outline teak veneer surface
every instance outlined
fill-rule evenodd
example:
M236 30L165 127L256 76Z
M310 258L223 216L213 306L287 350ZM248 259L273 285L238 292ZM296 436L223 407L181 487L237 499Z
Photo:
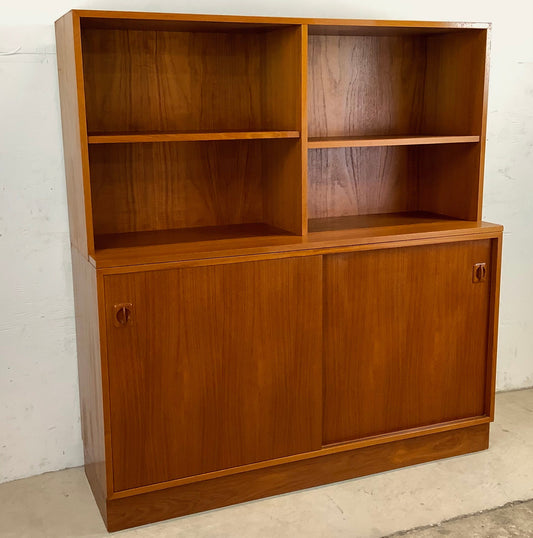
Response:
M463 220L476 220L478 210L480 151L479 144L461 143L454 144L419 146L343 147L324 149L315 149L309 152L308 199L309 219L411 211L431 212Z
M423 212L419 222L418 212L383 215L366 215L354 217L315 219L309 221L313 231L304 237L276 233L275 229L254 225L225 229L234 230L236 236L221 239L219 235L212 238L200 231L204 240L174 243L166 243L166 239L171 240L174 233L180 235L187 234L194 239L195 229L182 231L154 232L154 234L163 234L164 242L158 245L155 239L152 244L144 246L146 240L143 234L126 234L125 242L130 246L122 246L122 234L115 236L102 236L99 240L104 248L97 250L95 257L91 259L96 268L102 269L115 267L125 271L128 266L147 267L151 265L192 260L216 260L225 257L262 255L272 257L304 255L342 249L371 248L384 248L398 246L398 242L431 241L436 243L469 237L496 236L503 230L500 225L482 222L463 221L437 216L431 217Z
M181 516L270 496L380 472L406 466L487 449L489 441L489 424L408 439L281 465L273 468L261 469L139 495L108 501L108 529L113 531L174 517Z
M81 20L82 27L87 28L151 28L152 24L162 23L157 29L172 29L176 31L199 31L210 30L227 31L258 30L269 31L273 26L302 25L310 25L310 33L320 34L328 31L334 35L342 31L350 32L373 32L386 34L390 31L420 32L433 33L456 31L469 31L475 29L490 29L490 23L474 22L426 21L353 19L304 18L284 17L267 17L253 16L164 13L132 11L90 10L74 9L65 16L73 16Z
M146 132L131 134L133 133L124 132L99 134L93 133L88 136L88 140L89 144L107 144L153 142L170 142L232 140L237 140L283 138L300 138L300 131L247 131L225 130L227 131L209 132L204 131L190 132Z
M485 414L488 321L491 274L491 240L477 241L330 255L324 257L324 444L336 443L394 431ZM472 267L477 263L487 263L486 281L476 284L472 283Z
M315 137L309 138L308 143L309 149L339 148L346 147L374 147L412 145L448 144L457 143L472 143L480 141L480 137L476 135L472 136L451 136L407 135L379 136L372 135L368 136L337 136Z
M282 102L272 98L272 77L275 81L284 62L272 33L213 33L94 29L90 28L82 33L88 132L158 131L277 130L300 130L294 112L287 114ZM298 81L298 70L286 71L288 98L299 98L290 85L290 77ZM298 31L282 29L273 32L282 40L285 33Z
M109 276L105 276L105 287L115 491L314 450L321 448L321 307L321 257L308 257ZM131 325L124 327L115 327L113 307L117 303L131 303L133 308Z

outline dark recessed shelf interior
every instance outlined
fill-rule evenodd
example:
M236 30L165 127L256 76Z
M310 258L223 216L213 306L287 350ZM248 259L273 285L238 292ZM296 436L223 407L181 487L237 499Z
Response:
M247 223L230 225L186 228L178 229L145 231L124 233L96 235L95 240L95 248L98 250L141 247L153 245L163 245L191 243L199 243L212 241L251 238L264 238L268 237L277 238L281 236L291 237L289 233L283 230L264 223Z
M415 225L445 222L458 220L448 216L421 211L406 211L406 212L354 215L309 219L309 233L355 229L374 228Z

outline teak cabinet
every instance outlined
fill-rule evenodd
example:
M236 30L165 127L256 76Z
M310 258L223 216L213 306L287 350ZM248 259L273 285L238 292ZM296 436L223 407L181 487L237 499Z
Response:
M487 448L493 410L502 226L481 222L490 25L473 23L296 19L90 11L71 11L56 22L56 34L75 295L82 428L87 476L107 527L111 531L222 506Z

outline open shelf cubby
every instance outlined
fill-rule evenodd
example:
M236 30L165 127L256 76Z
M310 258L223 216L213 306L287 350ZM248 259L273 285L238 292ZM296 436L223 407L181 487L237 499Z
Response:
M91 195L96 249L156 244L271 235L298 234L302 221L301 202L301 189L295 186L294 177L299 184L301 156L298 140L238 140L234 141L138 143L130 144L98 144L90 146Z
M80 19L93 233L95 250L152 245L302 234L304 228L302 174L302 29L300 25L257 23L212 23L200 21L118 19L92 17Z
M348 228L381 226L387 219L349 218L383 214L388 215L388 225L393 225L389 215L409 212L409 219L427 219L429 214L437 215L441 218L452 218L464 220L475 220L478 211L479 181L479 149L477 144L464 143L447 145L362 147L310 150L309 155L309 170L308 213L310 221L309 231L328 229L329 219L335 219L335 230L343 225ZM395 224L405 224L404 214Z
M284 26L237 24L215 27L199 23L139 26L138 21L125 21L112 25L94 19L82 25L82 45L88 136L118 132L122 134L187 133L238 131L300 131L299 108L294 106L300 99L300 27Z
M486 32L422 28L385 28L317 26L309 28L308 85L308 211L310 232L356 228L402 225L447 219L478 220L481 194L483 114L486 68Z
M432 31L420 32L415 29L390 29L385 36L381 28L375 30L367 28L310 27L308 60L309 118L309 138L345 137L432 136L481 136L485 70L486 34L482 31Z

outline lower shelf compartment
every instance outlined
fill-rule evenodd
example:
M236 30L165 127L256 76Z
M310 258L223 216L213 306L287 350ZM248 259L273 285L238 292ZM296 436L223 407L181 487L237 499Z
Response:
M383 213L375 214L353 215L335 217L319 218L309 219L309 232L315 232L334 231L354 229L374 228L396 226L404 226L434 223L441 223L458 220L444 215L421 211L409 211L407 212Z
M99 250L121 248L143 247L153 245L167 245L181 243L197 243L220 240L262 237L292 236L289 232L263 223L249 223L247 224L239 224L219 226L198 227L177 229L135 232L99 235L95 236L95 248Z
M102 509L108 530L112 532L144 524L280 494L399 468L412 465L487 449L489 441L489 423L475 426L377 445L242 473L122 498L108 499Z

